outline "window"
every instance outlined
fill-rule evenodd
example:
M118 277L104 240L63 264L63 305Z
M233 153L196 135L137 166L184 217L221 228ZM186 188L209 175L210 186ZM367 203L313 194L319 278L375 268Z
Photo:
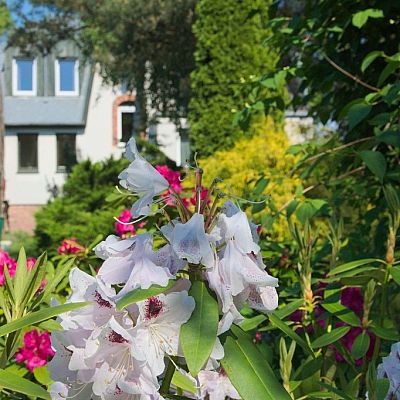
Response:
M76 164L76 134L57 134L57 172L69 172L74 164Z
M118 137L120 142L124 143L128 142L133 135L134 131L135 113L136 109L132 102L124 103L118 107Z
M18 134L18 172L24 173L25 172L31 173L34 172L38 172L38 134Z
M15 95L36 96L36 60L32 58L18 58L13 60L12 68L13 94Z
M78 60L70 58L64 58L62 59L57 59L55 63L55 91L56 95L67 96L75 96L79 95L79 81Z

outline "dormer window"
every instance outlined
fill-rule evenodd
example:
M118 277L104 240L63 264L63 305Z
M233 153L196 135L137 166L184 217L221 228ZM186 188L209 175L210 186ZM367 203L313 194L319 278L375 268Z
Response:
M36 96L36 60L33 58L15 58L12 65L13 89L13 95L32 96Z
M77 59L71 58L58 58L55 63L55 94L58 96L79 96L79 75L78 71L79 63Z

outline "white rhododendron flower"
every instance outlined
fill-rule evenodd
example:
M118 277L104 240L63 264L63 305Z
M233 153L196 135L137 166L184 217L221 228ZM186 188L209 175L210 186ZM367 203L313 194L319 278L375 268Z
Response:
M140 196L139 200L134 203L132 207L132 215L136 217L142 215L147 215L151 212L150 208L154 197L168 189L169 185L166 179L140 155L137 149L135 138L131 138L127 144L126 157L132 162L125 170L120 173L119 177L121 186Z
M385 378L389 379L390 386L387 394L384 400L390 400L395 399L400 400L400 341L391 346L391 350L388 356L382 358L382 362L377 368L377 372L378 378Z
M148 232L122 240L112 234L94 248L95 253L103 261L95 277L74 267L69 275L71 294L66 303L89 302L87 306L60 314L58 321L64 330L53 333L51 339L55 354L48 367L54 383L50 390L52 399L101 400L162 400L170 396L183 394L185 398L215 400L240 399L239 395L221 366L225 353L221 335L229 330L233 324L239 325L245 319L241 312L245 305L261 312L271 312L278 307L277 279L271 276L263 262L256 227L234 203L227 201L222 205L218 203L223 196L214 185L202 199L201 171L196 169L195 206L193 210L179 199L179 193L174 194L177 201L173 203L165 192L169 184L160 173L138 154L135 141L131 139L128 144L126 154L131 163L119 176L122 186L140 197L131 208L135 216L149 214L154 197L163 194L155 202L166 203L162 207L168 222L152 233ZM196 336L200 319L209 311L195 308L203 302L205 292L209 292L205 304L213 308L214 318L206 322L212 324L213 340L199 366L193 368L187 360L191 335ZM178 390L171 382L175 373L180 374L173 382L177 385L180 378L186 383L186 389ZM176 208L173 215L168 215L167 206Z
M200 384L200 390L201 398L204 399L208 395L209 400L224 400L228 397L232 399L241 399L239 394L230 381L225 372L221 369L219 372L213 371L200 371L198 376Z
M160 375L164 369L164 355L178 355L180 327L189 319L194 309L195 305L194 299L188 295L186 290L178 293L174 292L166 295L162 294L158 296L151 297L144 301L139 303L139 317L136 325L133 331L134 342L133 353L136 358L147 362L155 375Z
M204 215L196 213L185 223L176 222L174 227L168 226L161 228L162 232L169 241L173 249L179 258L187 260L190 263L199 264L201 263L208 267L212 267L214 260L214 254L209 240L205 232L204 225Z

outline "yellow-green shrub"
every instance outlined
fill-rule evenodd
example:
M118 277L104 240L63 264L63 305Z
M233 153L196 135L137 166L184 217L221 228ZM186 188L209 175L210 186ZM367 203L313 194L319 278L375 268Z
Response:
M290 172L294 165L295 157L285 153L289 143L285 133L280 125L267 118L263 118L252 127L253 133L250 137L238 140L233 149L218 151L208 158L202 160L198 162L204 171L204 182L207 187L216 176L224 180L219 186L228 194L247 199L254 199L253 191L257 180L263 175L269 182L263 193L265 197L270 196L273 203L278 209L293 198L295 189L300 183L298 176L289 177ZM275 239L282 239L287 236L285 225L282 218L278 218L273 226L272 232L267 232ZM258 223L261 219L262 215L269 211L265 210L252 216Z

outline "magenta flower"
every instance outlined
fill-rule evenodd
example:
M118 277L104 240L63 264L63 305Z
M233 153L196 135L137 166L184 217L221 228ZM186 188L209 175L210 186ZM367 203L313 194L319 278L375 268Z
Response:
M63 241L57 250L59 254L65 255L74 254L78 253L83 250L83 246L79 245L76 238L70 238L68 239L64 239Z
M0 249L0 286L4 285L5 279L4 272L4 268L5 264L7 266L10 277L14 276L16 269L16 260L10 257L8 253Z
M16 361L19 363L25 363L28 370L32 372L35 368L43 366L47 364L48 358L53 356L55 353L51 346L50 337L49 333L45 331L40 335L37 330L33 328L33 330L26 332L24 336L24 346L19 348L19 351L16 355Z
M115 232L116 232L118 236L123 237L130 236L134 236L135 234L135 229L133 224L127 225L126 225L122 223L127 223L131 221L132 217L132 212L128 209L124 209L121 213L118 218L118 220L122 222L115 221Z
M27 260L27 268L28 270L32 270L34 267L36 262L36 258L32 257L29 257Z
M180 177L181 179L181 175L179 171L175 171L171 169L166 165L161 166L159 165L154 167L168 182L170 186L170 187L174 192L178 193L182 192L182 187Z

